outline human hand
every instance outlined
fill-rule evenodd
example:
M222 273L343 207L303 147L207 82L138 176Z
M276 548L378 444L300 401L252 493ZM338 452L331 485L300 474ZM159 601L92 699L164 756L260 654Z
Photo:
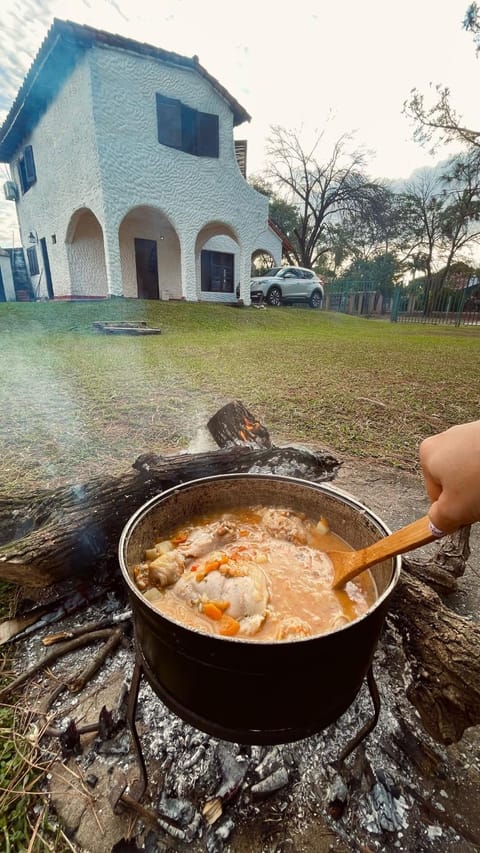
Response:
M480 420L456 426L424 440L420 445L419 454L426 490L432 503L428 514L433 525L440 530L449 533L460 527L480 520Z

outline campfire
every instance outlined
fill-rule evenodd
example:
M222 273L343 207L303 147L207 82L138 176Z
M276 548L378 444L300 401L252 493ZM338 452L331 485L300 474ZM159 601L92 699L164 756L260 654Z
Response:
M167 709L142 673L132 630L132 614L116 560L120 532L137 507L166 488L205 476L247 472L282 475L318 483L334 480L341 463L329 453L271 444L268 430L237 400L217 412L206 424L217 449L168 457L145 455L135 461L131 471L118 478L99 478L78 486L21 497L0 504L0 576L24 587L27 575L29 594L13 619L2 624L0 638L17 646L19 675L0 693L3 702L20 695L20 704L36 722L38 751L50 755L49 794L76 843L88 851L182 849L216 851L243 849L281 851L300 849L323 850L478 850L480 828L475 808L465 810L464 803L477 778L456 745L467 729L480 723L480 630L446 606L440 596L453 589L468 560L468 529L445 539L428 557L407 559L371 670L353 704L333 725L297 743L242 745L221 740L185 723L180 716Z

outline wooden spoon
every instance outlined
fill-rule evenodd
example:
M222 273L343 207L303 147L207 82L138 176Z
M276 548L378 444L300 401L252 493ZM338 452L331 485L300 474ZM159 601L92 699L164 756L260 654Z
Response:
M429 517L426 515L418 520L383 538L367 547L356 551L331 551L325 552L333 564L334 573L333 577L332 588L337 589L368 568L386 559L411 550L439 538L440 537L432 532Z

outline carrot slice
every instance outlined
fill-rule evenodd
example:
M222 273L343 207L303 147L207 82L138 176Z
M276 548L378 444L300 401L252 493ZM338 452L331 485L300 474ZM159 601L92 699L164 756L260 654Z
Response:
M219 557L206 561L203 568L199 571L196 577L196 580L199 581L203 580L207 574L211 572L219 569L221 565L228 564L229 558L225 553Z
M219 634L223 636L233 636L237 634L240 628L240 623L232 617L225 613L223 613L221 617L219 629Z
M212 600L211 604L213 604L217 607L223 612L228 609L230 605L230 601L220 600Z
M217 607L213 602L205 602L202 606L202 610L205 615L209 618L216 621L220 621L223 616L222 610Z

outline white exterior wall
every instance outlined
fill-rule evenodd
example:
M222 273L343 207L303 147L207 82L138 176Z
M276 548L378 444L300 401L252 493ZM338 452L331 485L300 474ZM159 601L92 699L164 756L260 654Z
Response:
M65 82L61 90L46 112L39 120L31 135L23 144L11 166L12 172L19 188L17 207L22 246L29 247L28 233L32 230L46 239L55 296L71 296L67 247L65 242L69 222L73 213L80 208L91 208L99 222L103 222L102 190L99 172L91 103L91 83L88 61L82 58ZM25 195L21 194L17 160L26 144L32 144L36 170L37 180ZM43 271L40 296L46 295L45 276ZM38 262L42 270L42 253L37 245ZM52 242L52 235L56 236L56 242Z
M198 232L212 221L226 224L237 236L242 249L239 273L248 286L250 275L250 257L256 246L257 235L264 231L268 215L268 200L249 186L241 174L235 156L233 133L233 116L227 104L196 71L166 64L125 51L96 47L90 53L94 109L101 176L104 189L106 240L115 248L120 223L132 208L144 205L161 209L177 233L180 241L183 287L183 295L192 301L200 297L200 280L196 273L195 243ZM197 157L160 144L157 137L156 92L178 99L192 108L219 115L219 158ZM118 276L122 264L118 258Z
M266 228L263 232L258 235L255 249L260 251L267 252L273 257L274 262L273 266L280 266L282 259L282 242L275 232L270 228Z
M274 257L281 257L281 241L267 228L268 199L251 188L241 174L235 156L232 113L228 105L204 77L195 71L115 48L96 45L85 53L29 137L25 139L11 166L13 179L20 185L17 161L27 143L33 146L37 182L16 202L22 243L27 248L30 230L46 240L55 297L118 295L137 297L134 237L157 240L159 292L166 291L172 298L201 299L199 263L202 240L197 237L202 230L206 240L216 232L233 234L236 239L235 284L241 282L241 296L248 305L251 255L257 248L267 248L263 235L268 235ZM179 100L192 108L219 116L219 158L198 157L159 144L157 134L156 92ZM36 245L40 270L38 297L47 295L41 248Z
M6 301L16 301L16 297L11 266L11 259L9 254L0 250L0 269Z

